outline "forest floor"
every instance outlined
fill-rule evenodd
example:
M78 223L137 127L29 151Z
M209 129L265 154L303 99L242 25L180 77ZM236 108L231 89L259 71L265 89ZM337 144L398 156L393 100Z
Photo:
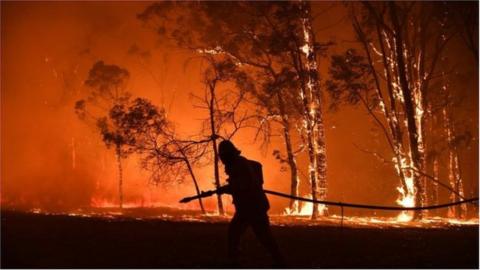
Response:
M10 211L1 211L1 268L228 268L229 264L226 258L226 241L228 218L219 219L211 218L199 219L183 216L179 219L159 218L142 219L134 216L74 216L62 214L55 215L29 213ZM294 225L277 222L274 217L273 233L286 259L287 267L292 268L479 268L479 225L458 225L433 228L381 226L340 226L330 223L310 225L303 223ZM270 268L272 264L269 256L249 230L242 241L241 268Z

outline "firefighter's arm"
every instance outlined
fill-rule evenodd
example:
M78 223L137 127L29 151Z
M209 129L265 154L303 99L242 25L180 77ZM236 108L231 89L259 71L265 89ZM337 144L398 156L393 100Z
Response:
M192 200L201 198L208 197L214 194L219 194L230 193L231 195L231 187L228 185L224 185L226 186L222 186L217 189L213 190L199 192L201 193L195 196L187 197L186 197L180 200L181 203L186 203L192 201Z
M215 192L218 194L223 194L228 193L226 194L231 194L231 188L230 184L228 184L223 186L222 186L216 189Z

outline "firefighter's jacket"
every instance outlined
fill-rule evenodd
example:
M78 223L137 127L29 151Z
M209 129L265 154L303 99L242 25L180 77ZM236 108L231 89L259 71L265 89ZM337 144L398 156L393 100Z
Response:
M225 173L230 177L227 179L228 185L220 188L219 193L228 193L232 195L233 199L233 203L237 212L243 214L255 213L268 211L269 207L269 202L263 190L263 177L262 166L258 161L249 160L242 156L238 156L229 161L225 166Z

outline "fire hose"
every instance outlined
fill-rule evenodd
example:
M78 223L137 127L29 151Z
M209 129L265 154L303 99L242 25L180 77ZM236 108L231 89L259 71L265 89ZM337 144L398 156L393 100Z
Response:
M343 230L344 207L356 208L371 209L393 211L415 211L436 209L440 208L444 208L457 205L469 203L473 203L479 200L479 197L474 198L466 199L449 203L426 206L409 207L391 206L372 205L337 202L322 200L311 199L287 194L271 190L263 189L264 193L285 198L293 199L306 202L337 206L341 207L341 227ZM192 200L210 196L218 192L216 190L212 190L204 192L203 190L199 195L190 197L186 197L179 201L182 203L186 203Z
M271 190L263 189L264 193L285 198L293 199L306 202L315 203L326 205L330 205L342 207L342 211L344 207L356 208L371 209L393 211L415 211L435 209L448 207L468 203L472 203L479 200L479 197L474 198L466 199L449 203L426 206L409 207L391 206L370 205L364 204L359 204L319 200L295 196ZM202 192L198 195L184 198L179 202L186 203L192 200L210 196L218 192L216 190L209 190L211 191Z
M287 194L279 192L264 189L265 193L277 196L296 200L301 201L321 204L325 205L329 205L338 206L341 208L341 227L343 231L344 207L356 208L371 209L393 211L413 211L428 210L448 207L468 203L472 203L478 201L478 197L474 198L466 199L459 201L449 203L433 205L428 206L410 207L384 206L377 205L355 204L351 203L337 202L322 200L316 200L302 197L294 196Z
M472 203L479 200L477 198L472 198L454 202L429 206L409 207L370 205L362 204L355 204L351 203L337 202L322 200L316 200L302 197L294 196L283 193L278 192L264 189L265 193L281 197L293 199L301 201L314 203L344 207L356 208L373 209L379 210L402 211L414 211L435 209L448 207L468 203Z

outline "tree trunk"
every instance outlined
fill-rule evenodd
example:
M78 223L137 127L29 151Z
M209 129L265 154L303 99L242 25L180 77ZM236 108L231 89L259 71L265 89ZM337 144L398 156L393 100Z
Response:
M397 105L398 99L394 93L393 86L392 71L388 68L390 65L389 60L386 55L386 50L381 31L378 23L376 27L376 32L379 42L382 56L382 60L387 82L387 89L389 104L390 108L387 108L387 101L384 97L380 89L381 82L375 72L375 80L377 87L377 93L380 98L382 111L384 112L387 122L389 126L392 139L392 148L394 155L396 165L396 171L400 179L402 189L402 193L403 198L410 196L410 192L405 173L411 174L412 173L403 169L404 165L402 160L405 156L405 152L403 142L403 133L399 124L398 109ZM375 71L374 64L369 52L368 47L367 40L364 38L364 48L367 52L370 65L374 73Z
M314 122L311 115L309 108L310 101L312 98L311 92L308 92L304 78L301 57L297 51L292 51L291 56L296 70L298 74L301 85L300 90L300 97L302 102L303 108L303 130L304 130L307 142L308 155L309 163L308 176L311 186L311 191L312 199L316 200L318 196L317 178L317 160L315 156L316 143L314 129ZM313 204L311 219L317 219L319 212L318 204Z
M198 183L193 171L193 169L188 158L184 157L186 158L184 160L187 166L189 172L191 176L192 180L194 184L197 195L200 195L200 191ZM203 205L202 198L198 198L200 207L202 212L202 214L204 214L206 213Z
M311 98L308 108L308 112L311 116L312 120L312 130L313 138L315 141L313 145L313 152L315 160L315 167L318 183L312 183L312 191L316 190L315 195L321 200L325 200L327 193L327 170L326 155L325 132L324 122L321 107L321 97L319 79L317 57L316 59L315 42L316 44L314 33L312 26L311 8L310 3L303 0L301 4L303 12L302 24L304 37L302 49L306 60L305 67L307 83L305 85ZM322 215L327 215L327 207L322 205L322 211L320 212L318 204L314 208L314 212L318 212Z
M302 101L303 109L303 128L306 136L307 142L309 165L308 173L311 186L311 191L312 199L315 200L318 198L318 191L317 160L315 156L315 152L317 140L315 138L314 126L314 122L311 114L309 108L311 98L311 94L307 90L303 76L303 70L301 67L302 65L300 56L296 53L292 51L292 57L298 73L300 78L301 85L300 90L300 96ZM316 219L319 213L319 209L318 204L313 204L311 219Z
M279 108L282 120L283 135L284 137L287 155L288 163L290 168L291 184L290 196L297 196L299 195L298 191L299 185L298 171L295 157L292 146L290 133L290 124L288 120L288 116L286 114L285 110L285 106L283 98L279 92L277 92L277 96L279 104ZM298 201L294 199L290 199L289 208L290 213L298 213Z
M421 134L421 138L419 140L420 145L419 150L422 157L422 166L423 170L427 170L429 163L425 153L428 153L428 147L431 146L427 143L426 136L426 130L425 121L426 116L430 115L428 107L427 108L427 113L425 114L421 113L420 119L417 119L417 122L421 122L417 125L418 129L418 133ZM423 203L428 205L428 199L429 185L431 181L427 181L427 177L423 176L418 180L423 182L421 184L423 187L423 194L419 195L423 197ZM425 210L423 215L427 216L430 210ZM418 111L420 105L416 105L416 110ZM422 99L420 102L424 103ZM424 108L424 106L421 107ZM417 115L418 117L418 112Z
M454 153L454 157L455 163L454 161L455 169L455 192L456 190L455 200L457 201L461 200L460 195L463 197L464 195L463 178L462 180L461 171L458 150L457 146L456 148L455 146ZM461 219L466 217L467 211L467 204L456 205L456 218L457 218Z
M416 111L414 105L412 94L407 78L404 54L404 45L402 31L397 16L395 2L389 2L390 10L390 14L395 34L395 42L396 58L401 91L403 95L405 111L407 122L408 135L412 162L416 170L423 171L423 158L419 150L421 136L418 132L416 116ZM414 182L416 190L415 202L416 206L424 206L424 189L422 179L417 173L412 172L414 177ZM423 215L423 211L415 211L414 219L421 219Z
M394 156L394 165L396 172L400 179L401 187L399 190L401 197L396 201L404 206L412 206L410 205L404 205L413 193L408 184L405 173L411 174L407 169L403 169L405 166L403 159L405 155L401 129L398 119L397 105L396 104L398 101L393 91L392 71L388 68L390 64L386 54L385 46L379 24L376 27L376 32L382 57L383 69L386 79L388 98L387 100L381 90L381 83L379 77L375 68L374 61L371 55L367 39L362 29L355 16L353 16L354 20L354 27L366 53L368 61L375 84L375 91L379 102L379 106L388 125L388 129L380 122L372 111L368 108L368 104L365 105L372 116L383 130L385 137L391 148ZM409 215L405 211L402 216Z
M427 116L431 120L427 122L426 129L426 133L432 135L429 140L425 139L425 151L426 155L424 168L425 168L427 174L432 175L434 179L438 179L438 167L437 154L434 148L434 128L437 124L436 117L432 112L431 105L427 105ZM436 198L438 194L436 194L438 187L438 183L435 181L428 181L425 185L425 192L427 195L427 200L424 202L428 205L436 205ZM429 216L433 216L437 214L438 211L435 209L431 209L433 210L429 210Z
M298 197L299 195L299 182L298 171L296 161L292 151L291 141L290 136L288 133L288 129L284 127L284 136L287 150L288 162L290 168L291 174L291 186L290 195L293 196ZM294 212L298 212L298 203L295 199L291 199L289 205L289 209Z
M448 177L450 186L455 192L450 194L450 198L451 202L460 200L459 193L462 197L464 193L463 184L460 172L459 160L457 147L453 143L454 129L447 111L447 105L442 110L444 129L446 133L447 137L448 155ZM451 217L461 218L465 216L466 210L466 205L464 204L458 206L450 207L448 211L448 216Z
M119 205L120 209L123 209L123 171L121 159L121 150L120 145L116 145L116 153L118 169L119 177L119 187L118 185L119 191Z
M215 81L209 84L210 94L209 112L211 132L212 148L214 156L214 170L215 184L216 188L220 188L219 165L219 159L217 145L217 135L215 125L215 114L214 116L215 108ZM220 215L225 215L221 195L217 193L217 197L218 209Z
M437 205L439 202L439 187L438 183L434 182L433 181L432 199L432 203L433 205ZM439 157L435 156L433 158L433 176L435 179L439 179L439 169L438 158ZM433 211L438 215L438 209L437 209Z
M311 128L311 124L307 124L307 128L308 150L309 162L310 160L309 169L309 175L311 187L311 193L313 201L318 199L318 177L317 172L318 174L317 167L317 160L315 156L315 143ZM319 205L314 203L311 217L314 221L318 217L319 213Z
M296 71L301 85L300 88L300 97L302 104L302 116L303 124L302 130L306 137L309 163L308 178L311 185L311 191L312 199L316 199L318 191L317 184L317 160L314 151L317 142L314 137L315 136L313 127L314 125L312 117L309 108L310 101L312 98L311 92L309 92L306 86L302 60L299 50L299 43L296 38L295 33L291 34L292 39L295 43L295 49L290 49L290 55L292 59L292 62ZM318 204L313 204L312 214L311 218L316 219L318 215Z

